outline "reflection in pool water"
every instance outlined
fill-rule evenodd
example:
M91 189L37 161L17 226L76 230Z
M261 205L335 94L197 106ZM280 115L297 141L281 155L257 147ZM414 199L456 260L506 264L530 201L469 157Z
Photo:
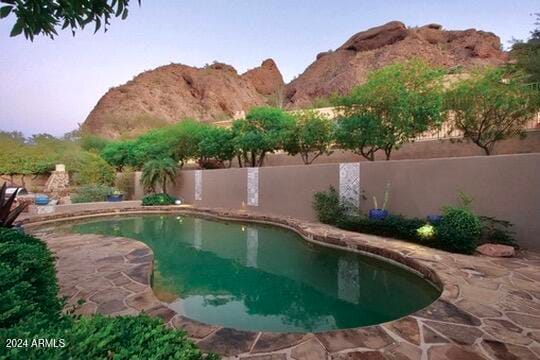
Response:
M123 236L139 240L151 247L155 256L153 288L159 298L179 313L202 322L240 329L291 332L320 331L369 325L395 319L424 307L436 299L440 293L425 280L403 269L380 260L343 251L312 245L290 231L271 226L214 221L188 216L166 215L140 215L85 221L69 225L72 232Z

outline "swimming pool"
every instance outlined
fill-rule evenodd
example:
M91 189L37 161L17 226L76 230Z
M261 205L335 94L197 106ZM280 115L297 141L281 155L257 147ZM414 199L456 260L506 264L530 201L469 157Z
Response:
M269 225L211 220L185 215L149 214L80 220L64 226L71 232L100 234L132 238L146 243L154 251L154 277L152 286L157 296L176 312L198 321L242 330L286 332L313 332L358 327L390 321L416 311L432 303L440 294L439 290L418 275L391 263L371 257L311 244L292 231Z

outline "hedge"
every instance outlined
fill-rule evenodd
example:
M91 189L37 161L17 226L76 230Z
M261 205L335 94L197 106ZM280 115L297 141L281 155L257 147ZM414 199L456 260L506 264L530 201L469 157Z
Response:
M0 348L0 359L152 359L213 360L219 358L214 354L204 355L196 346L187 339L184 332L167 328L161 320L144 315L116 317L95 316L87 317L77 317L62 313L63 301L59 298L52 254L41 240L14 229L0 229L0 340L3 344ZM8 338L26 340L26 346L12 348L6 348ZM31 346L40 339L49 341L49 346L35 347Z
M142 206L146 206L172 205L175 204L176 198L172 197L172 196L165 193L158 193L154 194L150 194L143 197L142 202Z

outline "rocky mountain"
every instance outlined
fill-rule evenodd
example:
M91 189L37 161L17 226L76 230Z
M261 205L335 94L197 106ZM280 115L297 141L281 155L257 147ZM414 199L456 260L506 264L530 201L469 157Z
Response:
M260 67L248 71L241 76L231 65L217 63L201 68L178 64L171 64L141 73L126 84L110 89L98 102L82 126L82 130L110 138L127 137L135 136L155 127L173 123L186 118L192 118L207 122L215 122L240 116L246 110L254 106L268 104L273 101L273 94L282 91L284 84L282 76L273 60L269 59L264 61Z
M506 53L501 50L500 40L495 34L471 29L460 31L445 31L440 24L432 24L408 29L402 22L395 21L356 34L335 50L318 54L315 61L299 76L286 86L279 70L273 59L264 60L261 66L240 74L230 65L217 63L201 68L178 64L167 65L140 74L126 84L111 89L100 99L83 124L84 130L111 138L137 135L151 128L179 121L185 118L194 118L208 123L239 117L253 106L267 104L271 105L282 104L289 108L300 108L309 106L318 98L349 91L352 87L365 81L369 72L397 61L420 57L434 65L450 68L460 66L466 69L488 65L497 65L506 61Z
M336 92L342 94L348 92L352 87L365 81L370 71L398 61L419 57L436 66L443 66L449 68L460 66L466 69L488 65L498 65L506 61L506 53L502 51L499 37L492 33L471 29L460 31L447 31L437 24L430 24L422 27L408 28L401 22L395 21L356 34L335 50L318 54L315 61L298 77L287 85L285 97L287 107L298 108L309 106L317 98L329 96Z

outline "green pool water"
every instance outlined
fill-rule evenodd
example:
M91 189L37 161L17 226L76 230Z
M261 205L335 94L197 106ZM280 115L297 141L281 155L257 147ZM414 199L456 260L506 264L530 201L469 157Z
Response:
M139 215L131 217L117 217L88 220L69 225L69 231L129 237L144 242L153 250L155 258L153 288L158 297L171 308L188 317L209 324L216 324L237 329L284 332L311 332L356 327L380 323L398 318L427 306L439 296L439 291L419 276L392 264L369 257L310 244L291 231L271 226L246 223L214 221L188 216L164 215Z

